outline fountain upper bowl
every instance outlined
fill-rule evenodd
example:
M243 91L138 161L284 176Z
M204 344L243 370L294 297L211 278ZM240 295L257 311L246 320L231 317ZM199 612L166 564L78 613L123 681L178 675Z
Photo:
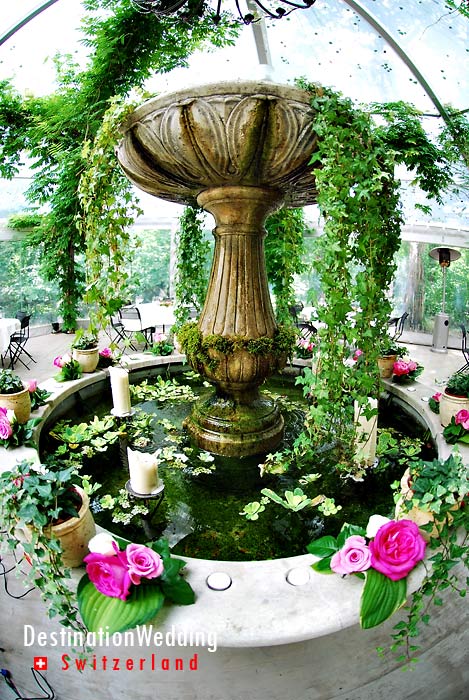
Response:
M313 130L314 112L310 105L310 96L306 91L290 86L250 81L216 83L166 94L146 101L130 115L123 127L123 136L117 148L117 157L127 177L141 189L160 198L183 204L194 204L200 193L210 188L235 185L272 188L277 191L285 206L298 207L316 202L316 190L311 157L316 148L317 137Z

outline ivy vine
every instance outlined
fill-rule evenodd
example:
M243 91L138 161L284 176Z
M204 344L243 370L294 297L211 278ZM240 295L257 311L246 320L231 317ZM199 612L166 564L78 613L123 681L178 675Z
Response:
M304 271L305 267L303 260L305 256L304 235L306 226L302 209L294 209L282 208L268 217L265 226L267 233L265 241L265 256L268 279L276 299L276 318L278 323L285 324L292 324L293 320L288 308L296 304L296 298L294 286L294 276Z
M201 208L189 206L184 211L179 221L179 227L176 237L176 253L177 257L175 295L176 301L175 307L176 329L180 328L190 318L191 308L195 308L196 314L200 314L204 303L208 284L207 265L208 255L210 248L209 243L206 239L203 227L203 213Z

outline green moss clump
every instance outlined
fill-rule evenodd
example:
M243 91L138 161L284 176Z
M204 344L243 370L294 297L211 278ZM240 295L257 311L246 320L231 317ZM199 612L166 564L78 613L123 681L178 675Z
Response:
M247 339L242 336L224 336L216 334L210 334L204 338L196 323L190 322L182 326L178 333L178 340L189 362L195 369L200 369L204 364L212 370L216 368L218 361L210 356L209 351L215 350L225 355L230 355L240 350L244 350L251 354L261 356L273 355L277 357L284 355L291 357L296 340L295 330L286 326L279 326L276 330L273 338L263 336L253 339Z

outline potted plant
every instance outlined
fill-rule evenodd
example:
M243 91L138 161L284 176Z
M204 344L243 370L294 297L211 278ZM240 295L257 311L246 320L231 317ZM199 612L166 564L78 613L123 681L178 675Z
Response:
M88 541L95 535L95 524L89 508L89 497L79 485L80 480L75 466L55 468L23 459L11 469L0 474L0 510L2 514L2 547L13 551L20 545L31 568L21 567L28 585L35 585L40 589L43 600L48 604L50 616L59 615L69 626L79 627L74 596L65 582L71 576L67 568L81 565L87 550Z
M469 372L454 373L449 379L443 392L440 397L439 404L440 421L442 426L448 426L452 418L462 409L469 410Z
M151 353L157 356L164 356L169 355L173 352L174 348L173 344L169 341L166 334L160 333L153 333L153 344L150 349Z
M80 365L84 373L93 373L98 365L99 359L98 340L95 334L89 333L78 333L72 345L72 356Z
M390 338L386 338L381 344L379 354L377 360L380 376L382 378L391 378L393 371L393 366L399 357L403 357L406 352L406 348L403 346L399 346Z
M3 369L0 372L0 407L15 411L16 418L19 423L26 423L30 417L31 411L31 405L30 392L28 388L24 386L23 382L20 377L11 370Z

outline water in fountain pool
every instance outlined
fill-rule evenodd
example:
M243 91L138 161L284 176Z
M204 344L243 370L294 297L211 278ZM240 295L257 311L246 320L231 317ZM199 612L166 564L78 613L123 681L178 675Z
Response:
M320 493L332 498L343 508L336 515L325 516L314 507L293 513L269 502L256 521L248 520L240 514L246 504L261 499L261 489L270 488L280 494L298 485L299 474L294 469L285 475L260 475L259 464L264 457L230 458L204 453L191 445L181 425L191 409L192 401L173 400L143 401L135 407L155 416L152 449L178 444L174 451L189 457L188 462L162 461L158 474L165 484L164 497L157 508L156 501L145 502L151 512L142 518L139 513L129 520L130 509L137 504L142 507L143 502L128 497L124 487L129 477L127 469L123 466L117 443L91 457L84 456L83 472L102 485L92 500L95 520L115 534L136 542L146 542L151 537L167 537L175 554L211 559L240 560L259 560L304 553L306 545L311 539L327 534L337 534L344 521L365 525L370 514L375 513L392 516L393 504L390 483L402 476L403 464L390 463L385 473L380 469L369 469L364 483L340 478L335 469L333 449L325 447L316 457L309 471L321 474L320 478L304 490L311 497ZM286 425L284 444L278 449L285 449L301 431L306 404L292 377L281 375L268 380L266 387L280 402ZM120 508L103 509L99 503L104 493L117 497L121 491L130 506L119 515ZM72 423L83 422L94 415L103 416L110 412L110 396L104 396L89 416L71 417ZM201 382L190 376L178 375L178 383L189 385L197 394L205 390ZM44 449L50 454L58 445L50 437ZM407 416L405 423L407 434L417 434L418 426L411 427ZM387 413L380 406L380 422Z

